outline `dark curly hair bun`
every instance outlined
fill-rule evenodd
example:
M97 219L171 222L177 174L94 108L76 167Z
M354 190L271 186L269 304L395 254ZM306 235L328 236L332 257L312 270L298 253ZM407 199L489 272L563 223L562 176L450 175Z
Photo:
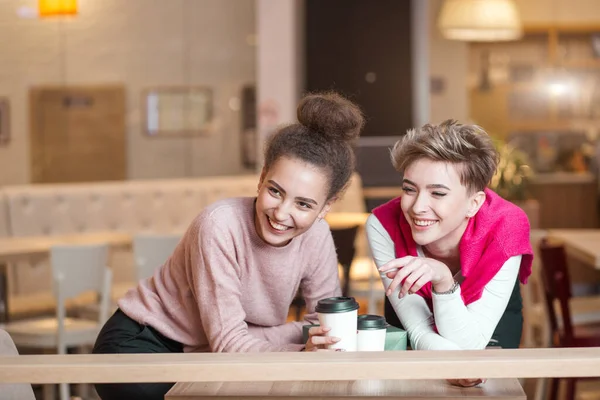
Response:
M365 122L362 112L358 106L342 96L334 92L326 92L324 93L308 94L302 98L297 107L297 116L299 123L308 128L310 133L316 133L322 135L328 140L353 141L358 138Z

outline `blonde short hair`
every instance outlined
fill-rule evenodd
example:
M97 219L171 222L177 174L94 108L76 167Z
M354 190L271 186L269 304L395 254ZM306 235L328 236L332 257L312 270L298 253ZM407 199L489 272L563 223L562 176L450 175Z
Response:
M407 134L396 143L391 151L392 162L397 171L403 173L411 164L419 159L425 158L431 160L457 164L461 183L471 192L484 190L491 180L497 168L499 160L499 155L490 136L480 127L476 125L463 125L454 120L447 120L438 125L427 124L420 128L408 130Z

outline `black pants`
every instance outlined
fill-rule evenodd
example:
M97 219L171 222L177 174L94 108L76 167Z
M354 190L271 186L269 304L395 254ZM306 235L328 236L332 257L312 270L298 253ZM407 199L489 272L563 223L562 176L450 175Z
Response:
M141 325L130 318L119 309L108 320L99 334L93 350L94 354L144 353L179 353L183 352L182 344L167 338L149 326ZM95 388L102 400L117 400L158 399L163 400L165 395L175 383L125 383L123 384L96 384Z

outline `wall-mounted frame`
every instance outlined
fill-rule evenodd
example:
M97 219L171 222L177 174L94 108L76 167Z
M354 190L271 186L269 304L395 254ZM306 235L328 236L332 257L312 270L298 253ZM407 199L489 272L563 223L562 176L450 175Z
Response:
M7 97L0 97L0 146L6 146L10 141L10 110L9 101Z
M206 87L184 86L151 87L144 91L142 104L144 111L144 130L147 135L153 137L193 136L210 134L213 115L213 101L212 90Z

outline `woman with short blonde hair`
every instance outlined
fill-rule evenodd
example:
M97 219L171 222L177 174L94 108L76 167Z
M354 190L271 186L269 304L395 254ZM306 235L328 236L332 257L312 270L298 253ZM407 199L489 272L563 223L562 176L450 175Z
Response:
M391 152L392 163L402 175L403 195L375 209L367 221L367 232L371 250L386 289L386 318L390 324L406 328L413 349L482 349L492 345L508 348L518 347L522 328L522 311L518 280L524 284L531 272L532 252L529 240L529 221L522 210L486 188L497 168L499 157L492 140L482 128L448 120L438 125L428 124L410 131L396 143ZM482 380L460 382L465 385L477 384Z

